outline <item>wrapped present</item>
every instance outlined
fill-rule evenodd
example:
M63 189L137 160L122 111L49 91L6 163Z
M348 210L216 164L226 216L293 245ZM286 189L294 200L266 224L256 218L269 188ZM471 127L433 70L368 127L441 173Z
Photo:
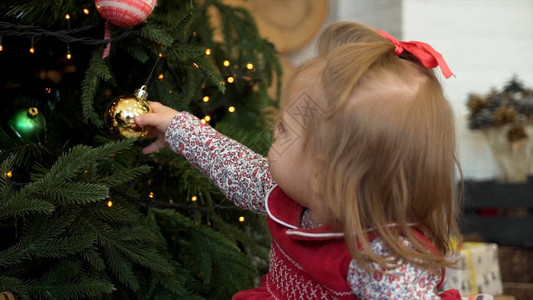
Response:
M487 243L482 243L464 242L460 248L459 257L454 257L451 259L456 259L457 263L454 267L446 269L446 274L443 289L458 289L462 295L471 295L481 293L486 294L497 295L502 294L502 283L498 255L498 248L497 244Z

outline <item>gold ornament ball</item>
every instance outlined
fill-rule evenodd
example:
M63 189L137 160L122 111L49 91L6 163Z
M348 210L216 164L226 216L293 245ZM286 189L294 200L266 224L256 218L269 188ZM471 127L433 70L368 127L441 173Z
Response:
M143 85L141 88L135 91L134 95L123 95L114 99L106 111L105 118L106 126L113 134L122 138L134 138L138 139L144 137L150 128L138 125L134 121L134 117L150 112L150 106L146 101L147 97L146 86Z

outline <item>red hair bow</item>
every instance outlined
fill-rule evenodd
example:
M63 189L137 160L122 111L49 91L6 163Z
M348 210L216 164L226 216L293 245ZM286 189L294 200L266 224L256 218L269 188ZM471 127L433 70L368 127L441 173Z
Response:
M428 68L432 68L440 66L442 72L445 77L448 78L454 75L451 71L440 53L433 49L429 44L417 41L404 42L396 40L395 38L384 31L378 30L377 32L387 39L395 45L395 54L398 55L402 54L404 50L407 51L417 58L422 64L424 66Z

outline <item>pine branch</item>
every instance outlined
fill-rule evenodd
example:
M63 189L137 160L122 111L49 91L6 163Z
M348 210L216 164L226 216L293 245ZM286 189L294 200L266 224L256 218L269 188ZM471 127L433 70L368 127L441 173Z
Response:
M195 16L196 10L194 5L187 5L186 9L182 11L172 11L170 15L161 18L161 21L165 23L166 26L172 28L172 32L181 33L183 39L185 37L184 33L188 32L187 28Z
M198 58L205 56L204 49L199 47L191 45L185 44L175 44L170 48L165 51L165 56L168 60L180 62L186 62L190 60L194 60Z
M17 296L23 299L28 299L29 295L27 291L27 286L21 279L13 277L5 276L0 276L0 290L3 291L9 291L13 293L17 294Z
M64 182L57 186L50 187L43 191L43 195L50 198L51 201L65 205L66 204L84 204L99 201L109 197L109 190L107 186L103 185L83 183L76 182L72 183Z
M122 283L129 287L131 290L135 291L139 290L140 286L137 278L133 272L133 267L131 262L124 259L117 250L116 248L111 245L106 243L104 246L104 254L106 258L107 266L111 271L118 279Z
M97 220L106 224L130 225L138 223L141 218L142 220L142 215L136 210L136 206L132 204L129 204L114 196L110 198L113 202L113 209L109 209L109 207L105 205L101 205L100 203L94 203L93 205L87 206L87 213L85 216L97 219ZM85 228L80 228L80 230L85 230Z
M150 167L146 165L141 166L136 167L129 169L119 170L110 175L97 178L95 182L99 184L105 184L109 187L116 187L132 180L143 174L150 172Z
M140 27L139 35L143 38L151 42L155 42L162 47L171 45L175 40L164 30L156 24L149 22L144 26Z
M15 217L31 214L43 214L48 215L52 213L55 209L54 205L47 201L38 199L34 197L29 198L23 193L20 192L13 195L7 197L3 197L0 203L0 219Z
M81 278L77 279L74 279L67 281L58 282L53 284L49 284L37 282L32 283L27 289L30 293L51 299L75 299L98 296L102 296L102 294L110 294L116 290L112 283L94 278Z
M81 257L93 268L97 271L103 271L106 267L106 265L100 253L97 252L97 248L93 246L93 247L84 250L80 252Z
M82 145L76 146L70 149L58 158L56 162L53 164L48 173L44 174L36 183L41 185L46 188L59 182L68 180L93 163L106 157L112 156L114 154L131 146L133 141L131 140L122 140L120 141L108 143L102 146L94 148Z
M141 246L139 241L144 241L148 242L147 245L151 245L154 241L154 237L152 237L144 230L139 231L139 227L135 227L131 228L124 228L120 231L111 233L111 236L106 240L106 244L114 248L119 251L129 259L142 266L148 267L153 270L160 272L169 274L172 273L172 269L168 265L165 259L152 247Z
M141 63L146 63L150 58L149 54L145 50L143 45L135 42L131 42L127 47L120 47L123 49L135 59Z
M14 265L31 258L52 258L65 257L91 247L94 242L94 238L90 235L81 235L66 237L62 236L66 229L77 216L74 214L55 219L41 220L31 224L25 224L24 233L22 239L16 244L0 252L0 266L5 266Z
M219 71L210 63L205 59L205 58L201 57L195 60L195 62L204 73L208 79L213 85L217 86L218 90L222 93L225 93L226 89L223 78Z
M89 63L89 67L85 73L85 77L82 82L82 93L81 100L83 116L84 121L86 124L90 121L96 126L100 128L103 124L101 118L94 110L93 104L94 100L100 80L107 81L111 79L112 77L111 73L106 63L102 58L102 48L93 52L92 57Z

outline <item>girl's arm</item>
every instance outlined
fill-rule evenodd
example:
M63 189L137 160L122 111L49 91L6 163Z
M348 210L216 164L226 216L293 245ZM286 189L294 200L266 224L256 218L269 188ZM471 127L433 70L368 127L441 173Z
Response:
M397 267L383 271L377 264L370 264L370 271L362 267L353 259L348 270L347 280L353 291L359 298L364 299L441 299L436 293L441 277L440 272L433 274L411 263L400 263ZM377 238L371 242L371 249L376 253L382 255L389 255L391 252L388 247L381 239Z
M241 208L248 209L261 214L266 214L265 205L265 195L276 185L271 177L268 166L267 159L251 150L245 146L221 134L207 124L202 124L198 118L186 112L180 112L172 119L165 133L165 139L173 151L181 154L212 181L231 201Z

